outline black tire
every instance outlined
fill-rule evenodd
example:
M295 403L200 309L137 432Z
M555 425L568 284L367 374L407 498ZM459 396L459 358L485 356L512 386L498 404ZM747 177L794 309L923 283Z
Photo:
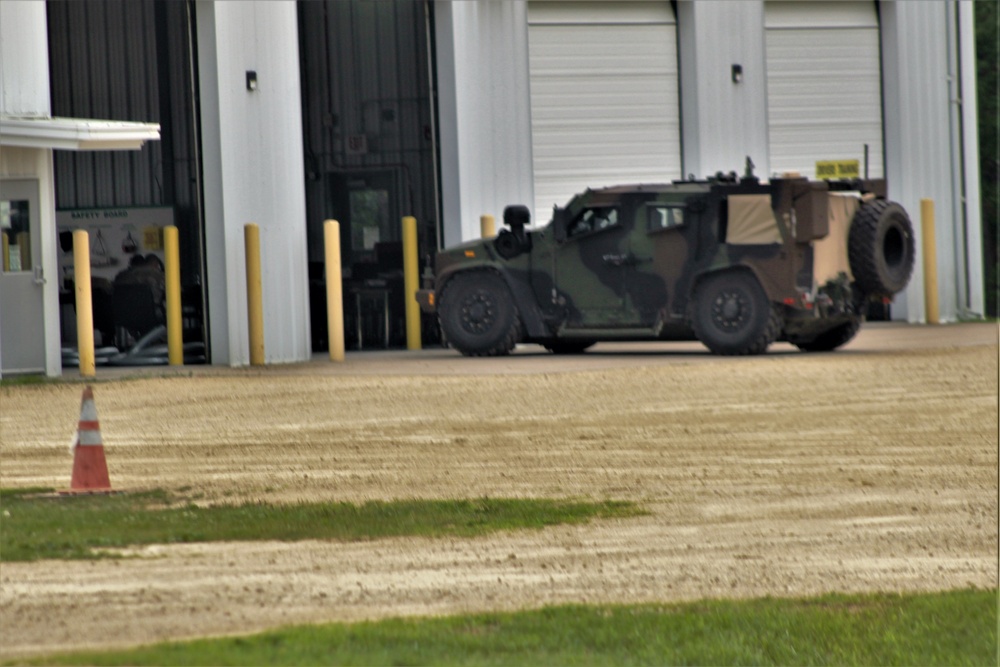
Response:
M848 237L848 254L851 270L859 289L865 294L871 296L891 296L905 288L911 276L915 259L915 244L913 228L907 213L899 204L882 199L864 203L853 218Z
M565 355L580 354L594 345L596 341L562 340L556 340L543 343L544 348L557 355Z
M781 318L755 277L747 272L730 272L709 277L697 289L694 306L692 325L697 338L714 353L722 355L750 355L764 353L769 345L777 339L782 327Z
M499 356L508 354L518 341L521 327L519 315L506 285L498 274L485 271L458 274L447 282L441 293L438 307L440 325L449 344L466 356Z
M861 317L852 317L851 320L825 332L808 341L790 340L793 344L801 350L807 352L827 352L832 351L846 344L857 334L861 326L862 321Z

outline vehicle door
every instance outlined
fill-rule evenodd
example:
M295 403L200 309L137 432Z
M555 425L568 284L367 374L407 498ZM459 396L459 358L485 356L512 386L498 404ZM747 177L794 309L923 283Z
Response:
M584 207L565 223L565 237L554 249L554 270L556 297L559 305L565 312L565 327L570 328L606 328L630 324L635 318L628 313L625 289L625 277L629 267L629 234L631 227L619 204L609 205L595 205Z
M690 269L696 253L695 225L691 224L694 213L688 209L683 201L649 201L637 207L635 230L630 239L631 270L625 276L627 297L641 325L651 327L664 320L684 314L675 311L683 306L676 299L677 294L685 291L682 283L694 273Z

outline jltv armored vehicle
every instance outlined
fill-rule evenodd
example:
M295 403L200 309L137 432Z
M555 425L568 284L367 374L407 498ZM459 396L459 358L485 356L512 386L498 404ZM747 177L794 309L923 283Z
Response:
M420 289L416 298L427 313L436 310L444 340L467 356L507 355L518 343L538 343L554 353L580 353L598 341L655 340L699 340L714 353L725 355L761 354L776 340L788 341L804 351L831 351L847 343L858 331L870 301L886 303L909 282L915 255L913 228L903 207L887 200L884 180L818 181L790 177L761 182L750 174L741 178L732 173L707 179L611 187L584 191L555 212L546 226L529 230L530 213L524 205L507 206L503 216L506 227L494 238L468 242L437 253L433 289Z

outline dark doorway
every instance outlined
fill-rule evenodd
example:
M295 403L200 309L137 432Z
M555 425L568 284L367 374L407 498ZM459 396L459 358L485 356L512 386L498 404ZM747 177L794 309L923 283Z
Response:
M400 192L398 174L393 170L378 170L370 172L327 175L328 197L334 216L341 224L342 267L345 310L345 344L358 349L397 347L405 344L405 333L403 291L403 256L401 238Z
M166 363L164 354L123 356L141 340L159 343L146 335L163 324L163 311L150 304L154 297L130 295L127 285L131 269L163 262L162 227L173 224L178 228L186 363L205 361L206 330L203 275L203 237L194 48L193 3L164 0L88 0L84 2L47 1L52 115L57 116L160 123L161 141L150 142L140 151L55 151L54 167L57 220L69 220L62 232L89 223L92 248L101 257L92 267L95 319L102 347L109 350L108 362L137 365ZM61 299L65 316L72 313L72 248L68 233L63 233L59 250ZM76 345L65 333L73 328L64 325L63 347ZM133 314L144 310L154 314L138 321Z
M405 319L402 283L401 217L409 215L416 217L421 258L436 251L437 210L431 90L428 41L429 3L410 0L300 1L299 24L310 273L312 335L314 352L328 349L324 270L323 220L332 218L340 221L344 304L345 342L350 350L405 346Z

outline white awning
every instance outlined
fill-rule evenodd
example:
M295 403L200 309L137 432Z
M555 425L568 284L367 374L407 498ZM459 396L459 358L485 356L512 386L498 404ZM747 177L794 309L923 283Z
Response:
M160 124L73 118L27 117L0 116L0 146L10 146L78 151L91 150L140 150L146 141L158 141L160 137Z

